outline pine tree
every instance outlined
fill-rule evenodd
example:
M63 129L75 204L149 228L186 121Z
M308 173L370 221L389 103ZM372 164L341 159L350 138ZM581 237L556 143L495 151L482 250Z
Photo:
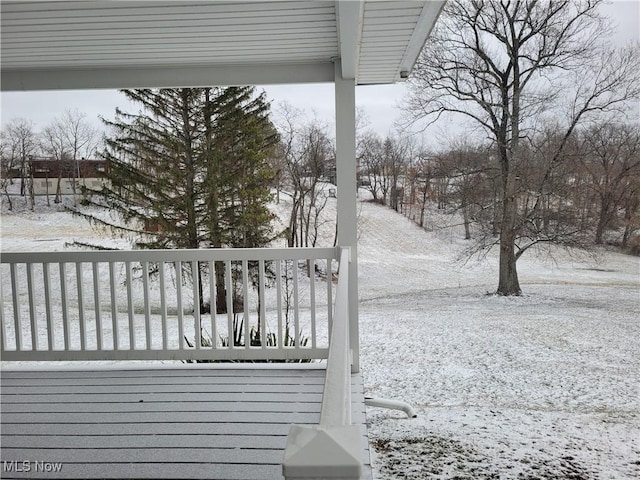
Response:
M191 248L262 247L272 240L271 215L267 208L273 176L267 160L278 140L276 131L269 119L269 106L263 94L256 96L252 87L139 90L123 90L124 94L141 108L136 114L117 110L114 121L104 121L111 129L104 156L109 162L108 181L99 192L93 192L94 202L115 212L114 221L89 217L116 230L134 233L139 248ZM220 264L216 269L219 307L225 308L224 269Z
M273 217L266 205L272 198L270 186L274 183L275 172L269 166L268 157L273 154L279 137L269 118L269 106L263 94L254 98L252 88L242 87L228 87L212 100L210 91L205 91L205 136L208 191L207 198L210 213L208 233L211 247L232 247L255 248L264 246L273 239L271 224ZM218 313L223 313L226 302L226 285L224 281L224 265L220 262L215 265L216 275Z

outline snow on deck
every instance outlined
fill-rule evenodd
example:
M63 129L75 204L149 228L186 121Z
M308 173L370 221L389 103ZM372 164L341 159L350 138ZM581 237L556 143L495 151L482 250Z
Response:
M282 479L282 462L290 424L318 424L326 370L315 368L205 368L164 366L156 368L45 369L36 370L14 369L2 372L2 424L1 443L2 478L151 478L232 479ZM355 374L352 378L353 422L362 428L362 456L370 479L370 470L361 377Z

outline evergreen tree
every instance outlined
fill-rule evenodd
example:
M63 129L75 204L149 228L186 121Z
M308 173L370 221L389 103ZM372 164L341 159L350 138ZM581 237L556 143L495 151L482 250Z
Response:
M208 222L208 242L213 247L226 247L260 248L272 240L271 222L273 218L266 205L272 198L270 186L274 183L274 171L269 167L268 156L273 155L278 139L277 131L268 118L269 107L263 94L254 98L252 89L244 87L228 87L212 99L210 90L205 91L205 148L208 190L206 195L210 215ZM223 313L226 302L226 284L224 280L224 264L217 262L215 269L218 313Z
M94 202L113 211L112 220L90 216L91 220L97 221L116 230L134 233L139 248L185 248L262 247L272 239L271 216L267 208L273 176L267 160L278 140L276 131L269 119L269 106L263 94L256 96L253 87L230 87L224 88L123 90L124 95L141 107L139 113L127 113L117 109L114 121L104 121L111 129L104 156L109 162L108 181L99 192L93 192ZM220 264L216 271L220 307L224 309L224 269Z

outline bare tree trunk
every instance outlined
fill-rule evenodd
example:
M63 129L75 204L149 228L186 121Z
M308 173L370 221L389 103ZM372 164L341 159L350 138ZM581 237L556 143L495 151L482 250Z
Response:
M62 177L62 170L60 167L59 172L59 174L57 180L56 190L56 194L54 199L54 203L61 203L62 199L61 185Z
M465 232L465 240L470 240L471 238L470 226L469 209L468 205L465 204L462 206L463 220Z
M521 295L522 291L519 285L519 281L516 266L515 246L512 240L501 241L500 249L499 272L499 284L497 292L500 295L508 296L513 295ZM508 236L508 232L504 231L501 234L501 238L504 236Z
M522 292L519 283L516 265L515 240L516 231L515 224L515 220L517 208L517 202L514 196L511 194L505 196L503 203L502 223L500 233L499 281L497 294L506 296L517 295L521 295Z
M50 206L49 190L49 186L48 171L45 177L45 184L46 194L47 206Z
M638 196L634 194L630 195L625 204L625 214L624 216L625 226L622 243L622 248L627 249L629 245L629 241L634 230L633 222L633 218L638 209L640 202Z
M8 204L8 210L11 211L13 210L11 197L10 196L7 190L5 188L5 194L7 198Z
M596 229L595 238L595 243L600 246L603 242L604 235L610 220L610 206L611 202L606 194L603 199L601 197L600 206L600 211L598 217L598 221Z
M31 211L35 211L35 201L34 182L33 167L30 163L29 168L30 173L29 176L29 191L30 207Z

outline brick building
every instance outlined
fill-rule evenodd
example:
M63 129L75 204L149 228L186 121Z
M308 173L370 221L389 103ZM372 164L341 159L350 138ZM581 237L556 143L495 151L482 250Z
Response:
M75 183L75 193L80 193L82 186L92 189L99 189L103 184L108 174L108 161L100 159L60 160L49 157L35 157L30 160L30 165L32 172L34 191L34 195L56 194L58 178L60 178L60 185L61 195L74 194L74 181Z

